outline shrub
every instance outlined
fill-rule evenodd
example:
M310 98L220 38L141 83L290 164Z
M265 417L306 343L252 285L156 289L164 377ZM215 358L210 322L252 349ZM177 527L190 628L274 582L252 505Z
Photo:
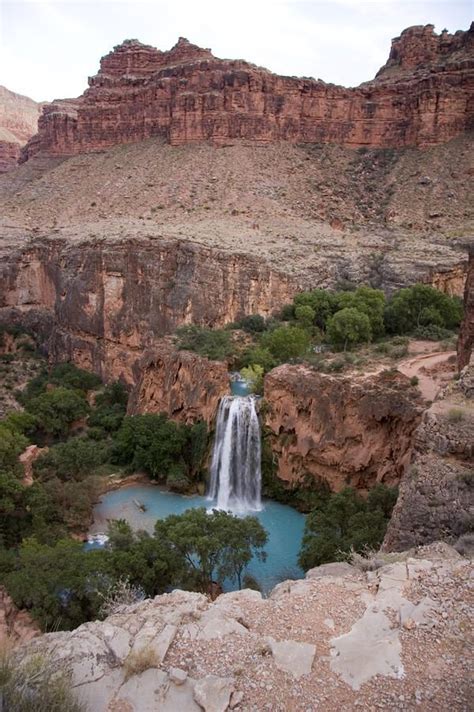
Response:
M155 649L150 646L146 646L138 650L139 651L129 653L129 654L124 662L124 668L125 680L127 680L134 675L139 675L151 668L160 668L160 660Z
M249 389L252 393L261 394L263 393L263 380L264 370L263 366L258 364L254 364L247 367L242 368L240 372L243 379L247 382Z
M99 428L107 433L115 432L120 426L125 415L128 399L128 394L124 386L119 382L115 382L106 386L103 391L97 395L93 410L88 420L88 424L94 428Z
M303 328L309 328L313 325L316 313L314 309L309 305L301 305L295 307L295 318Z
M366 501L353 489L348 487L338 493L333 493L319 504L307 517L299 558L299 563L305 570L328 562L348 559L352 550L360 553L368 548L375 549L379 547L384 537L388 521L397 497L397 492L379 484L370 491Z
M293 313L296 317L296 309L299 307L310 307L314 312L313 323L321 329L325 329L328 320L338 309L337 302L337 298L335 294L323 289L317 289L300 293L295 296Z
M42 655L31 656L20 662L16 659L4 648L0 653L0 699L6 712L86 712L86 706L78 700L72 686L68 672Z
M79 368L71 363L67 362L56 365L52 369L48 379L50 383L66 388L88 391L101 385L101 380L97 375Z
M344 308L337 312L329 319L327 327L327 338L335 347L346 349L351 346L364 341L370 341L371 337L371 329L369 317L363 313L354 308Z
M40 429L45 433L55 436L64 436L68 431L73 422L86 416L90 410L87 402L84 396L79 392L73 391L63 387L57 387L50 391L41 394L27 401L26 406L27 411L36 417L40 425Z
M451 408L448 412L447 416L450 423L457 423L463 421L465 418L465 413L463 409L459 408Z
M18 464L18 457L24 450L28 444L28 439L19 431L9 426L4 422L0 422L0 470L9 470L16 469Z
M265 320L262 316L258 314L245 316L241 319L235 324L236 328L240 328L249 333L260 333L266 330L266 324Z
M263 334L261 343L264 348L267 348L275 359L281 362L285 362L303 355L307 352L310 342L310 338L307 331L297 326L282 326Z
M384 333L385 329L384 320L385 298L383 291L366 286L361 286L354 292L339 293L336 297L339 311L346 308L356 309L368 317L370 324L371 335L375 337L380 336Z
M145 592L141 587L131 584L127 577L123 577L113 582L103 591L99 592L99 596L102 601L100 608L100 613L101 617L106 617L118 613L122 607L133 605L145 599Z
M402 358L407 355L408 351L408 350L407 346L403 345L398 345L400 346L394 345L396 346L391 347L389 351L389 354L392 359L397 359Z
M400 290L394 294L388 303L385 312L385 320L387 328L391 333L409 333L419 327L434 326L450 329L456 328L460 323L462 316L462 301L455 297L451 297L430 286L423 284L417 284L411 287Z
M186 432L185 428L168 419L164 414L143 414L145 415L126 416L119 430L114 437L113 458L116 463L128 465L132 470L143 470L155 478L163 477L170 469L177 475L178 469L184 477L186 468L183 456L183 451L187 442Z
M234 350L229 332L224 330L214 330L204 328L194 325L180 327L176 332L178 340L177 345L179 349L193 351L203 356L213 360L224 360L231 356Z
M410 380L410 384L413 386L417 386L419 383L419 378L415 375L416 376L412 376Z
M262 367L264 372L271 370L276 364L276 360L275 358L267 347L257 345L246 350L239 359L239 367L258 366Z
M452 332L444 328L438 324L433 323L426 326L420 326L416 328L413 332L413 336L419 339L425 340L436 341L442 341L448 339L452 336ZM451 347L451 344L448 345Z
M79 436L54 446L40 456L34 463L33 467L35 475L42 479L50 479L55 476L64 481L72 479L79 480L93 473L99 466L107 461L109 456L109 448L105 442L97 442L88 438Z

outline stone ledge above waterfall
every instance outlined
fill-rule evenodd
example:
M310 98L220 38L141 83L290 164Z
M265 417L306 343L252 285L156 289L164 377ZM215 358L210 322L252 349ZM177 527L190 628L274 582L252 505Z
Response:
M193 352L187 351L178 351L167 339L162 339L149 351L145 353L138 368L139 379L132 393L129 406L129 413L165 413L174 420L187 423L203 420L209 424L214 421L220 399L230 391L228 370L225 362L211 361Z

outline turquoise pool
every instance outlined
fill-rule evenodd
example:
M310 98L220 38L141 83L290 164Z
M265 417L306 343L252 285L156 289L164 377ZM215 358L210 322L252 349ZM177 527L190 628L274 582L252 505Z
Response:
M256 578L263 591L267 592L280 581L289 578L301 578L304 574L297 564L297 560L304 526L304 516L292 508L270 500L264 500L262 510L255 514L268 532L269 539L265 549L267 553L267 559L264 563L253 559L248 568L248 572ZM113 491L103 496L94 511L94 525L90 533L106 532L106 519L125 519L136 529L142 529L152 532L155 520L173 514L179 514L192 507L211 507L212 503L207 498L199 496L184 496L164 491L152 485L147 486L135 486ZM133 501L134 499L146 505L146 512L140 511ZM233 586L230 581L225 586L226 590L232 590Z

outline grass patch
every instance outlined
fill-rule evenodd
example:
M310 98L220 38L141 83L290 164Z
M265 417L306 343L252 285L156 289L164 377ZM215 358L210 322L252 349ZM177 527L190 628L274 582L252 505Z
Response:
M147 646L135 652L131 652L126 659L124 663L124 667L125 681L135 675L139 675L147 670L151 668L158 668L160 664L156 651L152 647Z

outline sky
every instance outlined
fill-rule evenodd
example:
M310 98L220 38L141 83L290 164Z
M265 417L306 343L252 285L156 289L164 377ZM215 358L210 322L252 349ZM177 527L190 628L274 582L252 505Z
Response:
M345 86L355 86L372 78L388 57L391 39L410 25L434 24L437 33L446 27L450 32L468 28L472 19L472 0L242 0L231 2L224 0L29 0L0 0L0 85L39 101L79 96L87 86L87 77L97 73L100 58L125 39L134 38L163 50L170 49L181 35L203 47L210 47L216 57L247 60L279 74L314 77Z

